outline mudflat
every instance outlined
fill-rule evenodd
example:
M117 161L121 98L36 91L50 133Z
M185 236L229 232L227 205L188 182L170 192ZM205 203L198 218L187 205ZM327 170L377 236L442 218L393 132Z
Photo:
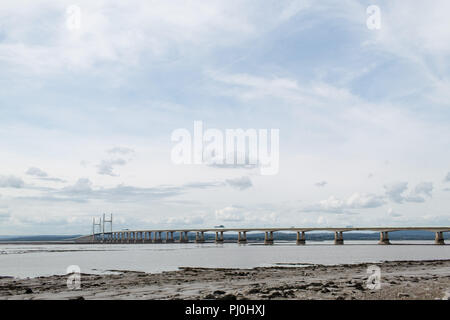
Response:
M160 273L149 273L121 270L110 270L113 274L96 275L92 274L81 274L81 288L77 290L69 290L67 286L67 275L61 275L21 279L0 276L0 299L196 299L227 299L231 300L256 299L347 299L450 299L450 260L435 260L431 261L405 261L327 266L323 265L298 265L294 264L248 269L201 268L180 268L180 270ZM376 266L380 268L380 289L368 289L367 282L370 275L367 271L369 266Z

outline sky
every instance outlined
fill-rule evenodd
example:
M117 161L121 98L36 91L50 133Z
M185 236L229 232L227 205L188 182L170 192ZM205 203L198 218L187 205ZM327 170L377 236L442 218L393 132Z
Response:
M312 1L306 0L114 1L17 0L0 2L0 235L87 234L92 231L92 218L113 212L115 229L149 228L210 227L217 225L247 227L434 226L450 226L450 26L448 1L392 1L372 0ZM179 128L194 133L194 121L201 121L204 127L225 133L227 129L279 129L279 168L275 174L263 175L257 166L192 164L175 164L170 157L173 149L172 133ZM374 4L379 10L377 29L369 26L373 12L367 9Z

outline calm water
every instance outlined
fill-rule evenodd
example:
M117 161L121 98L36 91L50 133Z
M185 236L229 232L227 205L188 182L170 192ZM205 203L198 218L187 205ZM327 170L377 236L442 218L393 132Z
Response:
M450 259L450 245L441 246L433 245L433 241L420 240L422 241L397 241L392 246L384 246L376 245L376 241L348 241L342 246L337 246L329 242L310 242L304 246L298 246L293 243L277 243L271 247L258 244L239 245L235 243L228 243L217 245L213 243L197 244L192 243L184 244L142 244L130 245L112 244L98 245L0 245L0 276L33 277L45 275L65 274L68 265L78 265L83 273L104 273L113 270L130 270L150 272L157 272L173 270L184 266L203 267L249 268L261 266L271 266L276 264L305 263L323 264L328 265L367 262L377 262L389 260L419 260Z

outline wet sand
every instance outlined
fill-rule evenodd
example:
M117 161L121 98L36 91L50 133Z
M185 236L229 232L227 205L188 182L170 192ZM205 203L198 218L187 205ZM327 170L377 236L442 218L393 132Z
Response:
M0 299L195 299L226 299L239 300L250 299L254 300L269 299L431 299L450 299L450 260L438 260L436 261L406 261L329 266L317 265L285 265L249 269L193 268L185 268L175 271L151 274L141 272L113 270L116 274L98 275L81 274L81 290L71 290L67 289L67 276L56 276L19 279L8 277L0 277ZM368 289L366 283L368 278L367 269L368 265L375 265L381 268L381 289Z

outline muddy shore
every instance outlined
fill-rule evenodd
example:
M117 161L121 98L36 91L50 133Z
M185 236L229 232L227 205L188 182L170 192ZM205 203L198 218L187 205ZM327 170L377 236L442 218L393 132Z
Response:
M450 299L450 260L438 260L436 261L404 261L369 264L338 265L334 266L312 265L305 266L287 265L249 269L193 268L185 268L175 271L152 274L131 271L113 270L116 274L99 275L81 274L81 289L70 291L67 287L67 276L56 276L21 279L0 276L0 299L196 299L238 299L334 299ZM375 265L381 269L381 289L368 289L367 284L368 275L367 267Z

